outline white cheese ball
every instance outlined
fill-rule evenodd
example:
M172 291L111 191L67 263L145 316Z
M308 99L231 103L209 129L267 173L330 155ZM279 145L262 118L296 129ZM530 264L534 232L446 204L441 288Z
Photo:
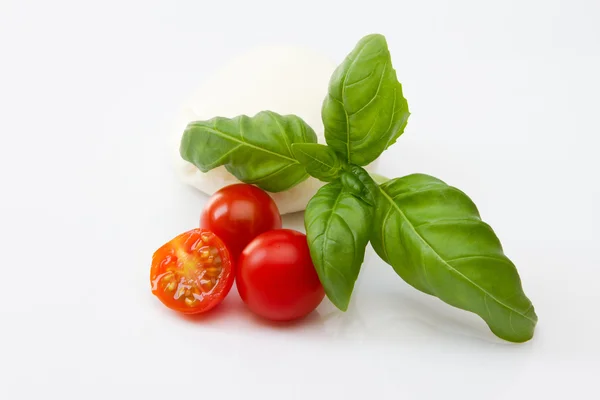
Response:
M180 179L210 196L221 188L239 181L222 166L205 173L201 172L192 164L182 159L179 154L179 145L182 134L187 124L192 121L209 119L218 116L231 118L243 114L251 116L263 110L268 110L283 114L294 114L299 116L313 128L317 135L319 143L325 143L321 115L321 107L327 92L329 80L336 66L332 61L320 54L304 48L276 46L256 48L232 60L207 79L184 104L174 130L174 149L176 166ZM324 183L310 177L302 183L286 191L277 193L269 193L276 203L281 214L285 214L304 210L309 200Z

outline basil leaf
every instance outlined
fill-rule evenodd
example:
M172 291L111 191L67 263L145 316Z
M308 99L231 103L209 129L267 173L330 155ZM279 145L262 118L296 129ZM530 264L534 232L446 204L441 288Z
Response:
M375 200L379 191L377 186L367 171L360 167L352 164L348 169L342 173L341 178L342 185L350 192L370 205L375 206L376 201Z
M512 342L523 342L532 338L537 321L534 307L523 291L521 281L514 264L505 256L500 242L491 227L481 220L476 206L464 193L440 180L427 175L417 174L391 180L380 186L380 192L371 242L377 254L393 268L409 284L426 293L436 296L448 304L475 313L485 320L492 332L499 337Z
M218 117L205 121L192 122L186 127L181 141L180 152L182 158L198 167L201 171L205 172L222 165L237 178L245 183L254 184L269 192L278 192L286 190L305 180L308 176L303 166L293 156L291 148L293 143L317 143L315 131L299 117L292 115L283 116L270 111L263 111L252 117L242 115L231 119Z
M292 151L294 156L305 168L310 175L324 182L331 182L337 178L342 167L342 163L335 151L324 145L313 143L296 143L292 145Z
M308 203L305 214L305 225L310 253L318 275L328 297L336 307L343 311L347 310L351 295L363 261L366 247L369 240L370 226L373 213L373 208L344 189L339 180L322 187Z
M322 106L322 119L324 124L326 141L334 150L343 155L346 162L363 166L372 162L402 134L407 123L409 112L407 101L403 96L402 86L397 80L396 73L392 66L390 55L385 38L381 35L368 35L359 41L354 49L334 72L330 80L328 94Z

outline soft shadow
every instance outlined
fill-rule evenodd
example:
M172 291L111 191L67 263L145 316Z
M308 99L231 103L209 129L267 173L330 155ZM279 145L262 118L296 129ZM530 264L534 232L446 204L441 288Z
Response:
M176 312L162 307L164 313L168 313L171 317L187 322L185 323L208 325L212 326L226 324L249 324L257 327L280 331L296 331L300 332L311 331L323 326L323 320L320 314L316 310L301 318L290 321L272 321L251 312L238 295L234 289L223 302L211 310L205 313L188 315Z
M309 328L310 330L323 325L323 319L316 310L301 318L290 321L272 321L254 314L247 310L251 314L250 319L252 324L266 328L283 331L288 330L297 330Z
M434 342L439 343L450 342L454 345L481 346L488 348L499 346L522 347L496 337L482 320L474 314L453 308L445 303L436 304L437 299L417 298L413 295L409 296L401 292L372 292L367 293L363 292L354 296L352 303L345 313L333 308L323 313L322 322L325 326L325 330L330 336L347 340L365 340L391 344L401 342L410 343L419 346L419 342L429 343ZM417 292L416 297L422 296Z
M282 218L283 227L298 230L304 232L304 211L297 212L283 215Z
M505 345L509 343L496 337L482 320L474 314L454 308L436 299L419 299L399 293L384 293L380 302L386 306L386 312L382 314L380 322L383 326L388 326L392 330L400 325L418 325L427 330L433 335L458 338L470 341L474 340L482 344L491 345Z
M232 320L238 319L246 312L246 307L238 296L233 296L232 293L220 304L211 310L207 311L206 313L196 314L184 314L172 311L172 314L177 318L190 323L199 324L208 324L231 319Z

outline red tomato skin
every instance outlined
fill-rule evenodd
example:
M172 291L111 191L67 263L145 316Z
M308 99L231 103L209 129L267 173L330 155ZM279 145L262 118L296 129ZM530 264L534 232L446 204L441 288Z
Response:
M257 236L264 232L282 227L281 215L273 199L263 190L253 185L240 183L227 186L214 193L205 206L200 219L200 227L214 232L226 245L229 250L233 260L237 260L243 249Z
M264 233L255 238L243 251L237 264L236 279L236 285L240 296L252 312L265 318L276 321L288 321L304 317L315 309L323 300L325 293L313 265L306 240L306 236L300 232L288 229L279 229Z

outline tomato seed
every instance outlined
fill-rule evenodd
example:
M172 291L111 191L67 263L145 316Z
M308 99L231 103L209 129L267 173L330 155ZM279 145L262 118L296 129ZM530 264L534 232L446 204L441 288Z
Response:
M211 280L202 279L201 281L200 279L200 287L203 292L208 292L212 289L214 285L212 284Z
M203 246L204 244L201 239L197 239L190 248L193 251L197 251L199 247Z
M192 306L196 301L196 299L192 297L193 298L187 297L185 300L185 304L188 306Z
M209 257L210 253L210 247L208 246L204 246L199 249L199 250L201 258L205 259L205 258Z

